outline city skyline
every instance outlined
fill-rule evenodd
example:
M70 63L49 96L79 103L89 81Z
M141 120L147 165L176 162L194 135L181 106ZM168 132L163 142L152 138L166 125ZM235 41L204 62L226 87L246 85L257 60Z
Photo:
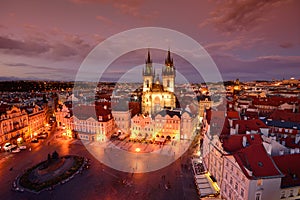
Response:
M288 79L292 77L299 79L300 51L300 30L299 23L300 15L298 11L300 7L300 1L251 1L234 2L228 1L220 2L204 1L200 3L196 0L185 3L178 1L160 3L156 2L134 0L130 1L90 0L68 0L64 1L39 2L35 1L20 3L13 1L6 2L1 6L0 35L0 56L1 80L15 79L46 80L61 80L74 81L80 65L91 50L101 42L113 35L131 29L145 27L161 27L175 30L191 37L204 47L216 64L224 80L232 80L238 78L243 81L254 80ZM112 65L111 71L107 71L103 80L115 81L134 67L139 66L139 78L145 61L148 44L146 39L139 42L146 47L137 51L133 51L118 58ZM190 64L178 55L173 55L176 69L183 74L191 82L201 82L199 76L195 76ZM166 53L160 50L150 49L154 63L163 64ZM172 46L166 46L165 51L169 48L172 53ZM124 44L119 44L121 49Z

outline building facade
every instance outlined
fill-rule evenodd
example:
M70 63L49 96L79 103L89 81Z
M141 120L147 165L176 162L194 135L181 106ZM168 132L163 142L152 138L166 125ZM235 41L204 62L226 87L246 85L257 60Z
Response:
M31 138L32 138L41 132L43 130L41 130L47 122L47 119L46 114L47 110L45 108L43 109L38 106L35 106L35 107L27 109L29 122L28 133L30 137Z
M56 117L59 128L65 130L64 135L71 137L73 136L73 133L83 140L97 141L104 142L108 140L115 131L115 124L110 110L105 106L91 106L81 105L75 108L74 108L72 113L66 106L56 112Z
M10 110L7 110L6 113L2 114L0 117L0 143L11 142L11 140L21 137L25 138L28 134L28 115L26 111L21 109L16 106L12 106Z
M41 107L37 106L31 107L27 107L23 109L16 106L13 106L0 116L0 144L8 142L16 143L18 138L24 140L32 138L36 136L42 129L47 122L46 113L46 108Z
M174 94L175 88L175 68L169 50L167 57L165 61L165 65L162 70L162 85L161 83L158 74L155 78L155 71L153 68L152 61L150 57L150 53L148 50L148 56L146 62L145 68L143 71L143 83L142 106L142 114L148 114L152 115L166 108L170 108L171 109L176 107L176 98Z

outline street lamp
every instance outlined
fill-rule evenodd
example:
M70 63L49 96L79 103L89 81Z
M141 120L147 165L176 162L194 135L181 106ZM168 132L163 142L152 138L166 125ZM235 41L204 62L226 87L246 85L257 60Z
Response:
M140 152L140 148L136 148L135 150L138 154Z
M137 168L137 163L138 153L140 152L140 148L136 148L135 150L136 154L136 170Z

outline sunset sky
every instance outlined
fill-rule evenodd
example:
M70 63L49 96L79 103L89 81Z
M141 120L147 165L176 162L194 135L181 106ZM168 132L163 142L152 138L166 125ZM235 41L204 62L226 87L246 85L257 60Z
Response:
M0 80L19 79L74 80L78 69L84 59L94 47L109 37L120 32L135 28L146 27L160 27L175 30L185 34L197 41L210 55L218 67L224 80L232 80L237 78L244 80L280 79L294 77L300 80L300 1L294 0L255 0L231 1L192 0L188 1L176 0L172 1L112 0L57 0L49 1L29 0L25 1L3 0L0 7ZM147 42L145 39L145 50L130 53L113 63L118 69L118 76L121 76L133 66L144 63L147 50ZM153 50L153 61L162 64L166 52ZM188 68L188 62L177 60L175 55L174 60L176 68L180 71ZM187 70L183 73L193 81L197 81L197 77L193 77L194 71ZM107 72L105 79L114 81L117 73ZM165 48L172 51L171 44Z

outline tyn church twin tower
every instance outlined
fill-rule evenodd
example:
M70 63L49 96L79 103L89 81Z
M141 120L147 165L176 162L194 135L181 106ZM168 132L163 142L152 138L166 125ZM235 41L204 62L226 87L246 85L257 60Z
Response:
M162 83L161 85L158 73L155 78L155 71L152 64L152 60L148 49L148 53L143 74L143 84L142 107L142 114L150 114L152 115L164 109L172 109L176 107L176 98L174 94L175 88L175 81L176 71L174 66L173 59L171 56L170 50L168 50L167 57L165 60L165 64L162 70Z

